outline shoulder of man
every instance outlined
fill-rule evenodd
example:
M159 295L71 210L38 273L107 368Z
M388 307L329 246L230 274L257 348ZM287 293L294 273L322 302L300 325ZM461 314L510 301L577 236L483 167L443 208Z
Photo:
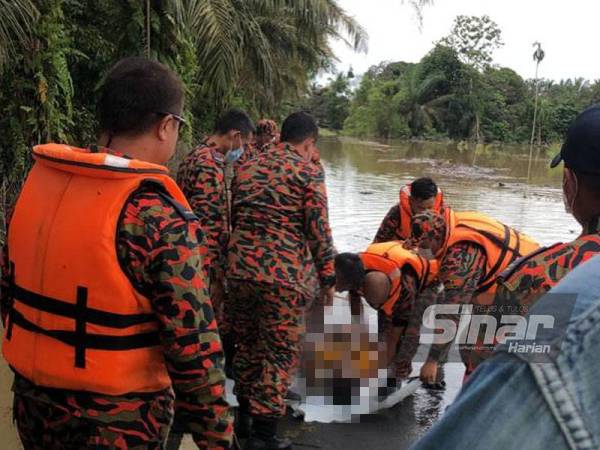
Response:
M140 233L140 226L146 230L146 239L150 242L163 239L162 233L189 235L191 230L195 231L190 237L195 241L202 236L196 215L185 205L179 202L170 195L164 186L159 183L150 181L144 183L130 196L123 209L119 225L119 232Z

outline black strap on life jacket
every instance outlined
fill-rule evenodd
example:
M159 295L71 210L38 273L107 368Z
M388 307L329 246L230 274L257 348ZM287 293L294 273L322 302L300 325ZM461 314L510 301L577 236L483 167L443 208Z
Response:
M481 293L487 291L496 281L496 275L502 266L507 255L510 251L511 255L508 264L510 264L520 257L520 238L519 233L515 231L517 238L516 248L510 248L510 242L511 228L503 224L504 230L504 236L502 240L497 236L485 230L480 230L465 224L458 224L457 227L467 228L480 234L491 241L500 248L501 252L495 264L484 276L476 292Z
M503 281L507 280L518 271L529 261L539 255L549 250L555 249L555 248L564 244L560 243L557 243L550 246L541 247L529 254L517 259L502 272L498 277L498 279Z
M112 350L117 351L130 350L155 346L159 344L159 336L157 331L140 333L122 336L116 336L87 333L87 323L94 324L116 329L122 329L137 325L148 323L156 323L157 319L153 314L122 314L109 312L88 307L88 288L78 286L76 290L76 304L38 294L14 284L14 275L10 286L12 293L12 305L9 311L9 322L7 332L7 341L12 338L12 327L16 325L28 331L44 335L58 340L75 348L75 367L85 368L85 355L87 349ZM75 327L74 331L64 330L47 330L29 320L14 307L17 302L39 311L75 320ZM12 269L14 274L14 263Z
M9 341L11 339L13 326L12 327L13 321L11 320L14 308L14 296L15 268L15 264L11 261L9 262L8 289L8 321L7 328L6 337Z

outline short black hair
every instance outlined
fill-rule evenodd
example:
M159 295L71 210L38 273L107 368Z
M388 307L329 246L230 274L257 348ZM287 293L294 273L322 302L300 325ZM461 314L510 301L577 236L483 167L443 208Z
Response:
M180 115L183 107L184 93L184 87L182 82L175 72L159 62L141 57L129 57L120 60L109 71L102 85L97 109L100 131L116 135L122 134L135 136L142 134L148 130L161 119L161 115L169 113Z
M251 119L244 111L237 109L230 109L218 118L214 128L214 132L219 135L227 134L230 130L236 130L240 132L243 137L247 137L255 131L255 127Z
M359 255L354 253L341 253L335 256L335 263L336 277L342 276L344 279L339 281L352 284L352 290L358 289L362 286L366 272L364 265Z
M288 116L283 123L281 130L280 142L288 142L293 144L302 142L306 139L311 138L317 139L319 130L315 119L309 114L305 112L295 112Z
M411 183L411 196L419 200L427 200L431 198L436 196L438 192L438 188L435 182L431 178L427 177L423 177L418 179L417 179Z

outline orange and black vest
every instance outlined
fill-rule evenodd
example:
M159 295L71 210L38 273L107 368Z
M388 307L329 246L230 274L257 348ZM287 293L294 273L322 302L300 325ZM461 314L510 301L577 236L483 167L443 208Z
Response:
M400 211L400 227L399 234L404 241L412 236L412 222L413 212L410 204L411 190L411 185L407 183L400 191L399 209ZM434 212L447 215L450 209L444 206L443 195L442 191L438 188L433 209Z
M479 245L485 253L487 262L485 274L481 280L476 294L487 293L494 293L496 289L498 276L511 264L518 259L539 249L539 244L530 237L484 214L476 212L456 212L452 211L447 222L446 237L445 244L436 257L441 261L449 247L461 242L470 242Z
M402 248L403 241L392 241L390 242L372 244L363 252L359 254L366 271L377 271L385 273L390 281L391 287L389 296L381 308L388 316L392 315L393 308L400 297L402 284L401 282L403 270L408 267L412 268L417 277L419 291L423 288L435 278L438 268L437 261L433 260L428 260L409 250Z
M171 383L165 364L159 340L159 325L148 299L134 287L120 265L117 255L117 229L123 209L131 195L144 184L154 188L183 215L190 214L187 200L162 166L58 144L36 146L33 151L35 162L16 204L8 235L12 303L3 340L3 355L14 371L39 386L64 389L90 391L110 395L121 395L133 392L155 392L169 387Z

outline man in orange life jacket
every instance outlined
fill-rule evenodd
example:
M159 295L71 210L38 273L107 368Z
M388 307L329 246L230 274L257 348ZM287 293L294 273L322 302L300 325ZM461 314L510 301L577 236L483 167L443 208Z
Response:
M551 164L554 169L563 161L563 196L566 210L577 220L582 227L581 234L573 241L566 243L560 243L544 248L517 262L501 275L499 284L494 301L497 306L508 305L523 314L545 293L551 289L572 270L600 252L600 105L595 105L581 113L570 127L560 153L555 157ZM477 356L479 363L491 355L490 349L483 349Z
M1 303L4 325L3 354L14 372L14 417L25 449L94 448L163 449L175 413L179 424L192 434L198 448L225 449L231 446L233 425L225 394L222 350L201 261L206 252L200 227L185 198L163 166L174 153L181 124L184 89L177 75L160 63L140 58L125 58L111 69L102 87L99 106L100 145L84 149L52 143L33 148L35 162L17 202L9 225L7 245L3 255Z
M473 313L484 313L492 303L498 276L515 260L538 249L539 245L529 237L483 214L474 212L451 212L444 217L431 211L414 216L412 230L413 236L405 246L432 253L439 260L439 277L444 286L443 304L449 305L472 304L478 308ZM437 378L438 365L447 355L451 343L432 343L428 358L421 370L421 379L427 383L434 383ZM466 368L466 377L474 370L473 353L470 346L460 346L461 356ZM458 323L459 315L448 314L444 317Z
M394 241L385 243L373 244L360 254L344 253L337 255L335 260L336 280L336 292L350 291L350 305L354 307L353 315L357 314L356 305L361 303L361 297L379 313L380 333L386 344L387 357L386 366L394 368L396 379L408 378L412 369L412 360L417 350L419 341L419 331L422 313L426 306L433 304L439 293L440 284L436 281L437 273L437 262L428 260L409 250L404 249L402 241ZM419 305L414 304L417 298L421 300ZM424 297L430 300L423 301Z
M413 181L413 182L402 187L399 196L399 202L392 207L386 215L379 228L374 239L373 243L386 242L397 240L407 240L411 235L411 220L413 215L429 210L444 214L449 208L445 206L442 192L431 178L424 177Z

